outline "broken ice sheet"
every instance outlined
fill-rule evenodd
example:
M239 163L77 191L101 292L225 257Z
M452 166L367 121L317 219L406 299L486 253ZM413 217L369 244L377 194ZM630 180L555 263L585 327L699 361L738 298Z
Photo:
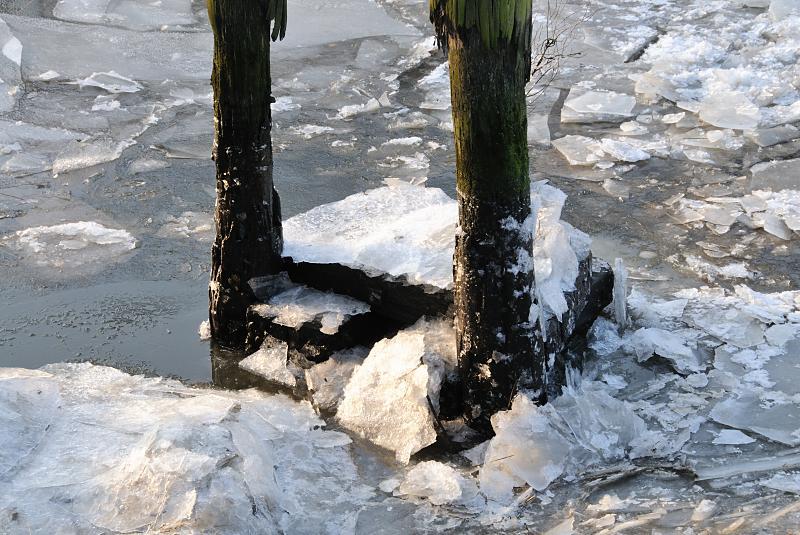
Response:
M585 380L581 386L566 388L561 396L543 406L537 406L525 395L517 394L509 411L501 411L492 416L492 425L496 435L490 440L479 476L481 492L491 500L506 506L513 500L514 489L526 485L538 491L544 490L556 479L565 473L573 475L595 464L632 457L667 454L675 451L676 444L671 444L661 433L648 430L646 422L634 412L633 406L608 395L608 385Z
M239 367L245 370L261 377L271 382L290 388L294 388L297 383L297 379L292 371L288 367L288 345L284 342L280 342L268 339L260 349L239 362Z
M553 146L563 155L570 165L593 165L604 160L606 155L600 143L594 139L583 136L575 135L568 135L552 141Z
M191 0L161 0L157 2L143 3L130 0L120 0L113 2L106 0L59 0L53 10L53 16L61 20L92 24L100 24L118 26L134 30L164 30L167 26L182 25L189 25L196 22L192 9Z
M437 436L431 406L438 407L439 392L443 378L455 369L455 341L451 324L443 320L427 321L423 319L413 326L375 344L361 366L356 369L346 387L336 415L341 424L377 445L393 452L399 462L408 463L411 455L434 442Z
M14 462L16 470L0 480L0 532L57 533L67 525L80 532L113 531L273 533L341 533L340 524L357 512L372 492L357 482L358 475L346 447L347 435L320 429L324 425L308 403L252 391L233 392L189 388L176 381L127 375L115 369L85 364L57 364L40 371L6 370L0 373L0 421L2 425L0 459L5 463L8 453L28 455ZM37 434L43 423L39 414L52 420L46 434Z
M0 112L4 112L12 110L20 93L20 88L22 83L21 70L21 66L22 44L12 33L10 29L4 20L0 17Z
M786 189L791 190L795 190L799 189L797 176L800 176L800 158L794 159L781 160L758 163L750 168L752 178L751 185L754 190L771 190L775 192Z
M761 481L759 484L765 487L780 491L789 492L795 494L800 494L800 472L782 472L774 475L769 479Z
M611 91L586 91L580 88L573 88L565 101L560 120L565 123L579 122L620 121L633 116L632 112L636 102L635 97Z

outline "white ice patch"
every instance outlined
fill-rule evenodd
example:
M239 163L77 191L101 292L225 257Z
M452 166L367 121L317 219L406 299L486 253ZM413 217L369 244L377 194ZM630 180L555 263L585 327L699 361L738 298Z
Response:
M277 384L290 388L295 387L297 382L295 375L288 368L288 347L285 341L273 344L266 343L257 351L239 362L239 367L245 370Z
M306 139L310 139L317 136L333 132L334 130L332 127L316 125L304 125L297 127L292 127L292 131Z
M610 165L614 162L636 162L650 159L650 154L632 144L630 140L625 141L610 138L606 138L599 141L585 136L575 135L568 135L552 141L553 145L571 165L578 165L583 166L592 165L601 166Z
M125 230L109 228L97 222L75 222L49 226L42 226L25 229L3 239L14 248L39 265L61 268L79 267L88 264L98 264L111 261L134 249L137 243L133 236Z
M337 418L342 425L381 447L393 452L399 462L408 463L411 455L434 442L437 435L431 406L437 409L442 379L455 368L455 337L451 325L442 320L429 322L421 319L414 327L401 331L392 338L382 340L374 346L361 366L356 369L344 390L344 396L338 407Z
M756 440L738 430L732 429L723 429L712 442L713 444L722 445L738 445L747 444L755 442Z
M434 505L441 505L461 500L468 497L471 490L473 495L476 489L474 483L463 476L450 466L436 461L426 461L418 464L408 472L396 492L397 495L424 498Z
M272 296L266 303L255 305L254 310L262 316L273 319L275 323L296 329L318 318L321 323L320 331L325 334L335 334L344 323L351 317L367 313L371 310L369 305L350 297L330 292L324 292L304 286L299 285Z

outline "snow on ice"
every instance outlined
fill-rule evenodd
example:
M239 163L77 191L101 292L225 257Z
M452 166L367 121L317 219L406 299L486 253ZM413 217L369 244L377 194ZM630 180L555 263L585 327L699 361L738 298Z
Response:
M357 267L371 273L407 277L410 282L448 288L452 286L452 260L455 243L454 239L457 220L457 202L438 189L406 184L397 184L353 195L337 202L317 207L284 221L285 253L296 261L319 263L335 263ZM563 293L573 289L579 262L589 254L589 237L559 219L567 195L544 182L532 184L532 207L537 219L533 253L538 292L549 312L559 316L567 309Z

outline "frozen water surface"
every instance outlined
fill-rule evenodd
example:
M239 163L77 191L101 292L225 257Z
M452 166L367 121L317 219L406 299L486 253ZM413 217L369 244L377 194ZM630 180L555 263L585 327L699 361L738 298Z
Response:
M176 0L148 3L72 0L35 2L0 1L0 297L0 420L0 532L54 532L65 525L85 533L156 531L399 533L443 531L567 533L628 532L762 533L797 531L798 351L798 126L800 94L793 83L800 41L795 3L787 0L678 1L598 0L560 10L567 21L577 19L559 75L548 89L530 87L529 134L533 179L563 191L539 187L537 280L552 313L558 314L574 262L589 243L569 225L588 233L596 256L623 260L628 273L625 322L598 321L592 331L589 365L561 398L537 409L522 392L509 410L495 417L497 436L464 457L425 448L438 434L432 414L442 377L452 369L452 327L427 323L370 347L347 352L291 376L304 378L311 404L273 394L192 388L138 373L242 387L241 355L209 357L209 344L198 339L197 327L205 317L214 190L210 152L213 130L209 80L212 41L203 3ZM286 218L287 254L324 255L447 287L456 210L447 66L436 48L423 0L290 1L288 39L273 46L275 176ZM288 365L278 351L252 368L280 374ZM85 359L133 371L134 375L85 364L44 364ZM325 431L316 406L340 432ZM365 213L359 199L375 201L376 213ZM346 197L348 202L292 217Z

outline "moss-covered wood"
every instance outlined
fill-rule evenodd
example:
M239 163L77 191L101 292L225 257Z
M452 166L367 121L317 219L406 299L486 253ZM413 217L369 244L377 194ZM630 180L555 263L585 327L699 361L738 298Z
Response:
M477 429L490 430L490 414L508 407L519 388L541 389L544 364L541 338L531 314L533 276L530 194L525 86L529 79L531 56L531 0L431 0L431 15L442 47L449 52L460 230L457 236L454 263L457 345L463 397L463 414Z
M211 333L218 342L230 347L242 347L245 341L246 312L254 297L248 283L251 278L277 272L281 266L282 235L279 197L273 186L273 166L271 136L271 85L269 55L273 20L276 39L285 33L286 0L208 0L208 11L214 34L214 53L212 77L214 96L215 135L213 157L216 163L216 238L212 248L212 268L209 289Z

